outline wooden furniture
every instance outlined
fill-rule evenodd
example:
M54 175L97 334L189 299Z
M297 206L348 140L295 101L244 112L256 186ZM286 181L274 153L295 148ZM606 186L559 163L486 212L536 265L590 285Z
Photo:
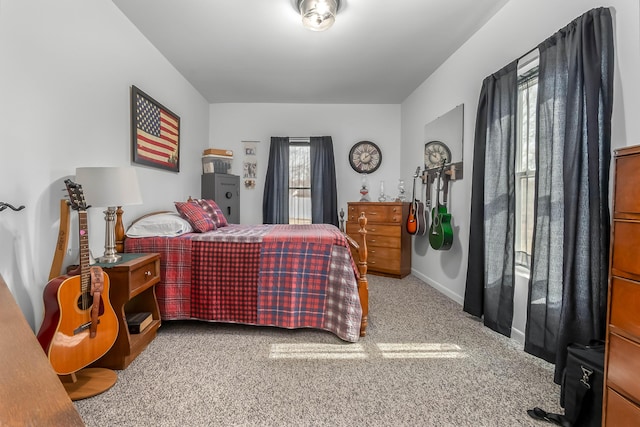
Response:
M406 202L348 202L348 219L346 229L347 234L358 242L362 241L359 234L358 218L363 212L367 219L367 243L368 255L367 264L369 273L400 278L407 276L411 271L411 236L406 230L405 224L409 213L410 203ZM354 259L358 259L357 252L352 251Z
M368 324L368 281L367 277L368 265L368 261L367 232L366 228L368 220L363 212L358 218L358 224L359 228L358 232L360 236L359 243L355 241L352 237L342 231L346 238L349 244L351 252L356 251L359 257L356 262L359 274L358 283L358 289L359 299L362 309L362 314L360 332L361 337L365 337Z
M223 212L228 222L232 224L240 224L240 176L221 173L206 173L201 175L201 197L204 199L214 200Z
M110 301L118 317L119 331L113 347L101 358L95 362L92 366L122 370L126 368L146 347L155 337L161 323L159 310L155 292L155 286L160 280L160 255L156 253L147 254L129 253L121 254L122 258L119 262L112 264L96 264L102 267L109 277L110 283ZM126 314L134 312L152 312L153 320L149 326L139 334L130 334L126 322Z
M0 384L0 426L84 426L83 421L49 362L34 334L24 317L2 277L0 276L0 343L0 359L2 363L2 380Z
M640 371L640 262L638 262L638 248L640 248L640 145L615 151L615 174L613 204L613 219L611 239L610 270L610 280L609 284L605 365L605 384L603 408L604 425L619 427L640 425L640 383L637 376Z

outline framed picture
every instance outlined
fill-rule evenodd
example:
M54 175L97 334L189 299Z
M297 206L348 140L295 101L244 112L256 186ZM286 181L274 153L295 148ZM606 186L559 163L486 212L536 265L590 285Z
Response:
M135 86L132 86L131 92L132 136L132 154L133 162L144 165L172 171L179 172L180 134L180 118L172 112Z

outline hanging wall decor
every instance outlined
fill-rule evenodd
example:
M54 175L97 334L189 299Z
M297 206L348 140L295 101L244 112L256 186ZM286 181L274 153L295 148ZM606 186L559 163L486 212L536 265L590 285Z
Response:
M243 175L244 187L248 189L254 189L256 185L257 169L257 145L259 141L242 141L244 148Z
M131 89L132 157L134 163L165 169L170 171L179 172L180 124L180 118L148 95L133 85Z

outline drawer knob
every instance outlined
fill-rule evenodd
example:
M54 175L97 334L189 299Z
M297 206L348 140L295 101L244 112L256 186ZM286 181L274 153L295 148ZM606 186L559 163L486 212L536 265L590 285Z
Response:
M374 232L377 230L374 228L370 228L369 231Z
M144 274L145 277L150 277L152 276L152 272L150 271L145 271Z

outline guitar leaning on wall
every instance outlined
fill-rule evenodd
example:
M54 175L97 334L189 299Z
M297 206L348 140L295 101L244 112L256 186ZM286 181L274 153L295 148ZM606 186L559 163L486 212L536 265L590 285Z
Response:
M60 276L49 281L45 287L43 294L45 312L43 321L37 336L39 342L47 355L54 370L58 375L69 375L87 366L100 358L111 348L117 337L119 327L116 314L108 299L109 291L109 279L99 266L90 267L86 205L81 186L68 179L65 182L70 198L70 207L79 212L80 274Z
M444 196L444 204L440 204L440 189L442 177L444 173L444 166L438 173L438 182L436 188L436 203L432 210L432 220L429 235L429 241L432 248L438 250L447 250L451 248L453 240L453 231L450 223L452 215L447 212L446 202L448 189L448 177L444 178L445 183L443 188Z

